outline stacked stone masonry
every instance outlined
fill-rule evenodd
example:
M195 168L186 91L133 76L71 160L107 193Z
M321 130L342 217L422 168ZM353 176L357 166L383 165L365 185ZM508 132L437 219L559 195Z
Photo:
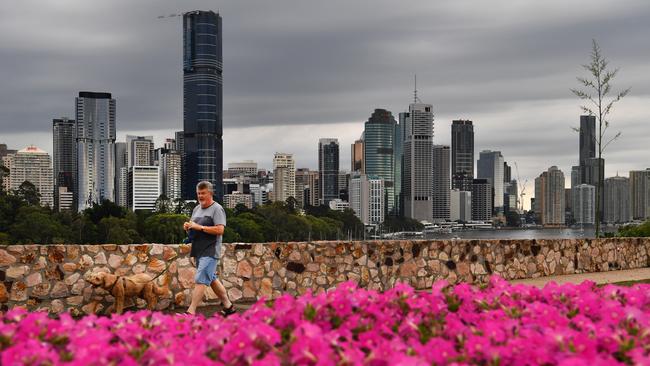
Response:
M391 288L398 282L406 282L421 290L429 289L435 280L444 279L452 283L462 282L483 283L494 273L508 279L521 279L545 276L650 267L650 238L616 238L592 240L433 240L236 244L224 244L218 274L234 302L252 302L262 297L275 298L284 293L302 294L309 290L320 292L334 287L341 282L354 281L363 287L380 290ZM158 310L188 306L195 270L189 257L190 246L157 244L123 245L20 245L0 246L0 311L20 305L31 310L46 309L53 313L68 311L74 314L104 313L115 300L105 290L93 287L83 279L86 273L104 271L120 275L148 273L154 276L169 269L155 281L161 283L169 277L172 296L159 301ZM141 308L145 306L143 299L127 304ZM206 301L215 301L215 295L209 290Z

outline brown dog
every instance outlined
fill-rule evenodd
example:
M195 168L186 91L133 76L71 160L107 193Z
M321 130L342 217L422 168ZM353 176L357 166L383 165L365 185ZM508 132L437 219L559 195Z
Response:
M84 279L95 287L100 287L108 291L115 299L115 310L118 314L122 314L124 306L124 301L126 297L132 297L136 296L145 299L147 303L147 309L153 310L157 304L158 296L166 295L170 292L168 288L169 280L170 275L166 274L165 284L161 287L156 285L152 280L151 276L143 273L130 276L119 276L106 272L88 273Z

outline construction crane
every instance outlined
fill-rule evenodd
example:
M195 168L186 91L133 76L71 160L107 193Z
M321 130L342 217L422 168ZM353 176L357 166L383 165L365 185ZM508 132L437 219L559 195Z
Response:
M526 194L526 187L528 182L527 178L521 185L519 196L519 201L518 208L521 214L522 212L523 214L523 207L524 197ZM516 169L517 179L518 185L521 181L517 162L514 162L515 167Z
M183 16L183 14L181 13L179 14L175 14L163 15L157 16L157 19L162 19L178 17Z

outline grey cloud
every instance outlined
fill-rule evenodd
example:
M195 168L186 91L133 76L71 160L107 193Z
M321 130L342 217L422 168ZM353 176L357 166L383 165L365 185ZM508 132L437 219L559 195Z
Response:
M0 61L0 140L26 132L38 132L44 141L34 141L40 146L52 146L47 138L53 117L72 116L76 92L83 90L109 91L117 98L119 131L171 131L182 128L181 18L156 19L157 15L218 6L224 20L224 115L226 162L248 158L270 161L273 150L294 152L305 166L315 167L317 136L306 136L283 146L285 130L302 126L330 126L319 130L341 136L342 166L347 166L349 143L361 133L362 125L375 107L390 109L396 117L412 100L413 74L417 73L420 99L435 106L437 143L449 143L449 125L454 118L471 118L477 123L477 148L502 150L507 159L520 160L521 175L534 176L552 164L568 169L577 155L576 137L567 126L577 124L579 102L569 92L589 55L591 38L597 38L613 67L622 67L616 86L632 86L636 103L621 102L617 117L626 140L612 152L612 161L623 166L647 166L648 148L640 136L647 134L646 122L650 97L650 46L650 5L645 1L578 1L569 3L557 1L434 2L422 1L301 1L297 0L208 2L204 1L112 1L107 3L71 1L52 3L29 1L0 6ZM264 133L266 137L254 152L248 136Z

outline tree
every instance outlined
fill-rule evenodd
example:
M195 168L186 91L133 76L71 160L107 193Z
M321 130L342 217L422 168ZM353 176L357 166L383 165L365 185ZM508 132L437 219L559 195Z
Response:
M111 216L102 218L98 226L99 232L103 237L99 239L101 243L122 244L128 244L141 242L141 238L137 229L137 218L133 213L129 212L126 216L122 218Z
M82 212L87 216L93 223L97 225L103 218L108 217L115 217L122 218L126 216L127 210L120 206L109 200L105 199L99 204L93 203L92 207L88 208Z
M41 195L35 185L28 181L24 181L15 192L16 195L20 197L29 205L36 206L40 204Z
M186 236L186 233L183 229L183 223L188 220L188 216L169 213L158 214L148 217L145 222L144 236L148 242L170 244L176 244L181 243Z
M54 219L49 209L38 206L23 206L18 211L15 221L11 227L9 232L13 241L20 244L55 244L62 243L64 238L65 228L58 221Z
M593 40L590 58L590 63L581 66L590 73L587 78L577 77L581 89L571 89L572 93L587 104L581 106L582 111L597 118L598 126L598 131L596 137L596 143L599 162L606 147L621 135L620 131L615 134L612 138L608 139L604 136L610 124L607 116L610 114L614 105L629 93L630 87L612 96L611 91L612 87L611 82L617 74L620 69L608 70L608 62L601 52L601 50L596 40ZM602 179L598 179L598 184L596 184L596 233L596 237L600 236L601 211L600 202L600 197L604 189L604 183ZM603 173L599 171L599 176Z
M4 190L3 189L3 182L5 178L9 176L10 170L2 164L1 160L0 162L0 195L4 195L6 194Z
M155 206L154 211L157 213L166 214L164 213L169 213L172 211L173 203L165 194L160 194L155 203Z

